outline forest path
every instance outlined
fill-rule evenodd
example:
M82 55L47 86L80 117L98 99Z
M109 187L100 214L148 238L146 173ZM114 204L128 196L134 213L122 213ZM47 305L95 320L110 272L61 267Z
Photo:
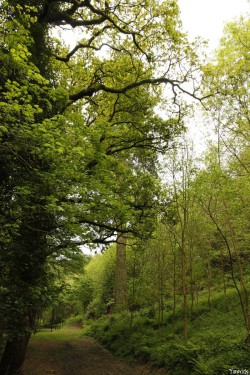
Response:
M81 337L81 330L77 328L63 328L52 332L46 331L42 331L32 337L27 351L26 360L23 369L23 375L44 375L48 374L63 375L153 375L162 375L167 374L162 370L153 370L146 366L134 366L117 360L112 354L91 338L87 337Z

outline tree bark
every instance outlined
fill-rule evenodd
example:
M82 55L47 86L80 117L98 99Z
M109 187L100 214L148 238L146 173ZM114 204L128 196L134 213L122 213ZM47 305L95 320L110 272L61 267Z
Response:
M186 207L184 207L183 212L183 222L182 235L181 244L182 258L181 262L182 268L182 292L183 296L184 322L183 320L184 326L184 339L187 340L188 338L188 310L187 293L187 289L186 258L186 235L187 215L187 211Z
M211 265L209 260L208 263L206 265L206 278L207 282L208 296L208 305L211 310Z
M0 375L10 375L21 374L22 367L25 357L26 351L29 341L31 334L29 333L20 337L16 337L6 342L4 351L1 359L0 366Z
M118 234L116 249L116 264L115 287L115 306L114 308L115 312L121 312L128 309L128 294L127 277L126 254L126 238L124 234Z
M175 320L176 308L176 255L174 252L173 257L174 257L173 261L174 259L173 268L173 313L172 317L174 323Z

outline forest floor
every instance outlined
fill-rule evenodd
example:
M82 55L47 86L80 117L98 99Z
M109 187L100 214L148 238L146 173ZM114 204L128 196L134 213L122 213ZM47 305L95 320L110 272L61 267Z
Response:
M164 375L167 373L162 369L153 369L145 365L137 365L125 363L118 360L108 351L98 343L89 337L81 337L81 329L74 327L67 327L51 332L47 330L42 331L33 336L29 344L23 370L23 375L44 375L48 374L65 375Z

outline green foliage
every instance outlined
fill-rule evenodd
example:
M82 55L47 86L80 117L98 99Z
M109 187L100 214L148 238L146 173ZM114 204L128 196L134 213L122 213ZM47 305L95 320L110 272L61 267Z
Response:
M65 321L64 325L67 327L73 327L71 326L81 327L83 323L83 316L81 315L75 315L77 316L72 316Z
M184 374L215 375L219 373L227 374L229 368L242 369L248 367L249 347L244 342L244 329L239 330L238 325L234 324L239 318L239 308L237 304L237 295L232 289L230 295L230 312L224 310L222 300L222 295L217 295L212 304L217 307L210 310L205 300L201 302L197 311L197 315L192 321L190 325L190 339L186 342L183 341L179 329L179 325L182 314L181 310L177 320L173 323L171 316L167 318L165 325L160 330L156 329L156 320L143 315L143 310L135 315L131 326L131 317L129 313L117 314L113 314L109 317L105 317L91 323L91 327L88 333L102 342L118 356L128 358L135 357L139 359L150 363L157 367L165 367L169 374L178 375Z
M249 171L247 90L249 84L247 51L250 22L241 20L229 25L216 61L204 67L205 92L210 94L207 103L217 117L219 107L224 135L239 134L238 142L229 137L232 158L211 152L207 159L206 170L195 177L186 147L178 159L175 151L172 160L174 185L167 189L167 218L156 225L162 202L162 190L157 173L159 154L167 151L170 141L183 130L183 111L182 94L186 92L187 83L197 69L196 55L179 29L177 1L133 3L118 3L114 6L105 1L80 2L76 4L69 1L17 1L1 2L0 19L0 225L1 264L0 293L1 340L12 342L17 338L29 334L35 327L35 317L46 310L47 318L65 320L70 314L78 315L70 320L79 322L81 311L91 318L104 316L107 303L113 304L115 252L112 248L86 262L83 273L75 282L68 275L80 273L83 262L80 244L109 244L120 230L128 237L129 313L102 318L92 325L92 334L121 356L134 356L166 368L173 374L214 374L225 371L231 366L242 366L246 364L247 348L242 346L243 320L239 312L239 302L229 288L236 287L245 319L248 312L248 284L247 271L249 256L248 236L249 218ZM83 39L71 52L60 41L51 37L51 28L62 25L83 28ZM187 342L181 339L183 329L181 300L185 293L187 300L190 338ZM170 85L164 119L157 114L162 98L160 83ZM235 316L239 316L240 325L236 333ZM105 46L105 59L99 53ZM230 340L227 330L234 336ZM220 289L225 293L218 297Z
M87 59L81 48L66 61L62 57L68 50L50 36L49 29L64 19L65 4L56 3L11 1L3 3L1 9L0 58L1 62L0 101L0 135L1 149L0 153L1 251L0 257L1 271L1 299L0 316L3 323L2 336L11 338L34 329L34 317L51 304L58 286L57 274L73 268L80 259L78 245L88 242L104 242L110 240L122 222L127 227L126 231L148 236L157 206L155 198L159 190L155 169L156 150L165 148L170 138L179 128L178 116L169 113L169 121L163 121L155 112L154 108L158 103L158 90L150 92L143 84L137 85L137 81L151 79L155 64L148 66L143 49L152 39L130 42L125 38L124 43L116 36L124 29L115 25L120 17L114 16L113 29L105 26L99 33L110 31L109 40L114 49L102 62L90 44ZM164 13L164 18L173 18L173 30L168 24L169 34L168 43L174 46L172 36L178 44L187 42L176 29L178 10L174 4L168 3L172 15ZM100 312L113 291L106 292L112 276L108 276L104 289L96 294L96 303ZM140 21L149 32L149 24L144 24L143 18L134 15L134 6L130 8L134 25L141 30ZM164 20L159 18L155 7L155 25L160 43L165 43L159 28ZM86 18L85 7L79 6L82 19ZM79 306L85 308L90 298L86 297ZM98 43L97 29L93 27L94 40ZM119 91L123 86L128 86L129 93ZM90 296L93 288L90 284L86 285ZM124 8L116 9L124 16ZM123 54L123 48L131 53ZM102 19L109 23L111 19ZM91 98L96 89L95 97Z
M83 275L79 277L79 279L75 285L74 294L74 298L79 301L83 312L90 317L98 317L102 315L106 312L106 306L108 303L112 305L114 298L115 257L115 247L112 246L102 254L96 255L90 259L89 263L85 266Z

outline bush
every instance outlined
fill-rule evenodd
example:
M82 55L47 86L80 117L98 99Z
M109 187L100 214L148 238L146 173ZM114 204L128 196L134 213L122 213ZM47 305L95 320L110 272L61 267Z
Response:
M71 326L82 327L83 323L83 316L81 315L75 315L77 316L73 316L69 318L65 321L65 325L67 326Z

